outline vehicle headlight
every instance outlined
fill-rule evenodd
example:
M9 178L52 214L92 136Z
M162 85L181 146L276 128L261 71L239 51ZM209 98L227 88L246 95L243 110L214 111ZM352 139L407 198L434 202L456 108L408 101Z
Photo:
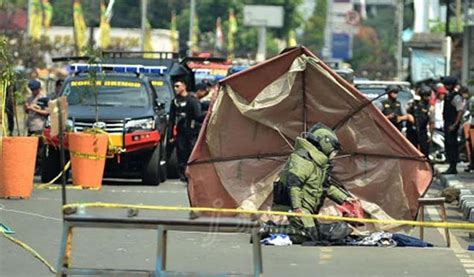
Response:
M144 130L148 130L150 131L155 129L155 120L152 118L146 118L148 119L144 119L132 120L128 121L125 125L125 129L128 131Z
M74 129L74 121L70 119L67 119L66 124L66 130L68 130L69 131Z

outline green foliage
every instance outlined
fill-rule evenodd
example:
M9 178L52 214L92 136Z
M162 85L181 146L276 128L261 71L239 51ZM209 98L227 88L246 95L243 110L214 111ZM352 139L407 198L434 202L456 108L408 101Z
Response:
M89 93L93 96L95 104L95 116L96 122L100 121L99 120L99 114L98 95L98 91L97 82L103 82L105 78L105 74L104 71L94 70L88 70L87 75L88 79L91 84ZM101 49L94 49L90 47L86 47L84 50L85 54L88 59L87 64L91 67L96 66L101 63Z
M396 72L396 62L395 58L397 47L397 42L398 38L397 33L397 27L395 15L392 7L386 7L384 8L378 8L377 14L374 16L370 16L363 22L364 26L369 27L374 30L377 35L378 41L377 43L372 43L358 37L354 37L353 48L353 57L350 63L356 71L360 72L365 70L372 74L371 78L390 78L395 76Z
M230 8L234 9L238 24L238 30L235 36L235 48L238 56L244 56L248 53L255 53L257 46L257 33L256 28L243 26L243 7L247 4L270 5L279 5L284 7L284 26L280 28L269 28L267 34L270 45L269 53L279 52L274 50L275 45L274 38L287 41L289 31L299 28L303 23L303 19L297 8L305 0L231 0L227 1L215 0L197 0L196 5L196 13L199 18L199 27L201 32L203 44L202 51L213 51L216 18L221 16L224 35L228 34L228 13ZM148 0L148 18L153 28L170 28L171 14L174 9L177 15L177 28L179 32L180 47L182 51L186 50L189 33L189 0ZM112 27L127 28L141 28L141 17L140 0L121 0L115 2L111 24ZM72 0L50 0L54 10L52 24L58 26L72 26ZM99 26L99 8L100 0L81 1L87 26ZM12 0L15 5L26 8L27 0Z
M324 34L326 25L327 11L328 5L326 0L317 0L316 6L314 10L313 14L307 21L304 26L303 40L303 44L311 50L317 53L320 53L324 45Z

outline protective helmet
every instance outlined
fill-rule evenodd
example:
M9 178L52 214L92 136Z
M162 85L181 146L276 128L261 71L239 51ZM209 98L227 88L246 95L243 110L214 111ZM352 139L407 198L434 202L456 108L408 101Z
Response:
M385 91L388 93L393 92L398 93L400 91L400 87L396 85L390 85L386 87Z
M305 134L305 138L322 152L327 156L330 157L332 153L334 154L342 148L335 133L328 127L322 123L317 123L309 129L309 131Z
M458 84L458 79L456 77L452 76L447 76L443 78L442 79L442 83L446 86L454 86Z
M427 86L422 86L419 92L420 97L431 96L431 88Z
M35 80L30 80L28 83L28 88L31 90L37 90L41 88L41 83L39 81Z

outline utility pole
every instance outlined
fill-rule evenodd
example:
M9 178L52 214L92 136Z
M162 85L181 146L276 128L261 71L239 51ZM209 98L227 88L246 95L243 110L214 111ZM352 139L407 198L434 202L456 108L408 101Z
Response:
M145 50L145 46L146 28L147 10L147 0L141 0L141 51L144 52Z
M333 16L332 18L333 10L333 0L327 0L326 22L326 24L324 36L324 45L322 53L323 54L323 58L328 59L328 60L332 58L332 24Z
M189 28L188 49L188 56L192 56L193 46L194 48L193 41L193 35L195 20L195 0L191 0L190 3L190 9Z
M398 0L396 4L397 5L396 9L397 17L397 58L396 56L397 64L397 79L401 81L403 74L403 46L402 35L403 31L404 7L404 0Z
M450 8L451 0L446 0L446 15L445 32L445 36L450 36Z
M29 38L31 35L31 23L32 7L32 0L28 0L28 8L27 6L28 11L26 12L28 12L27 21L27 34Z

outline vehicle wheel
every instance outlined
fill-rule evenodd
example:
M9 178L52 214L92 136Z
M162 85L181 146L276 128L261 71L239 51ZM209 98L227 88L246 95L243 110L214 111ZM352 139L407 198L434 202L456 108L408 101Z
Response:
M150 156L149 160L143 165L142 176L142 184L145 185L159 185L160 182L162 177L160 176L161 174L161 168L160 164L161 152L160 146L157 146L153 152Z
M51 146L45 144L45 147L43 148L41 168L41 183L48 183L59 174L63 170L60 167L60 151ZM54 182L55 183L61 183L61 178ZM66 179L67 181L69 171L66 171ZM65 162L67 164L67 156Z

